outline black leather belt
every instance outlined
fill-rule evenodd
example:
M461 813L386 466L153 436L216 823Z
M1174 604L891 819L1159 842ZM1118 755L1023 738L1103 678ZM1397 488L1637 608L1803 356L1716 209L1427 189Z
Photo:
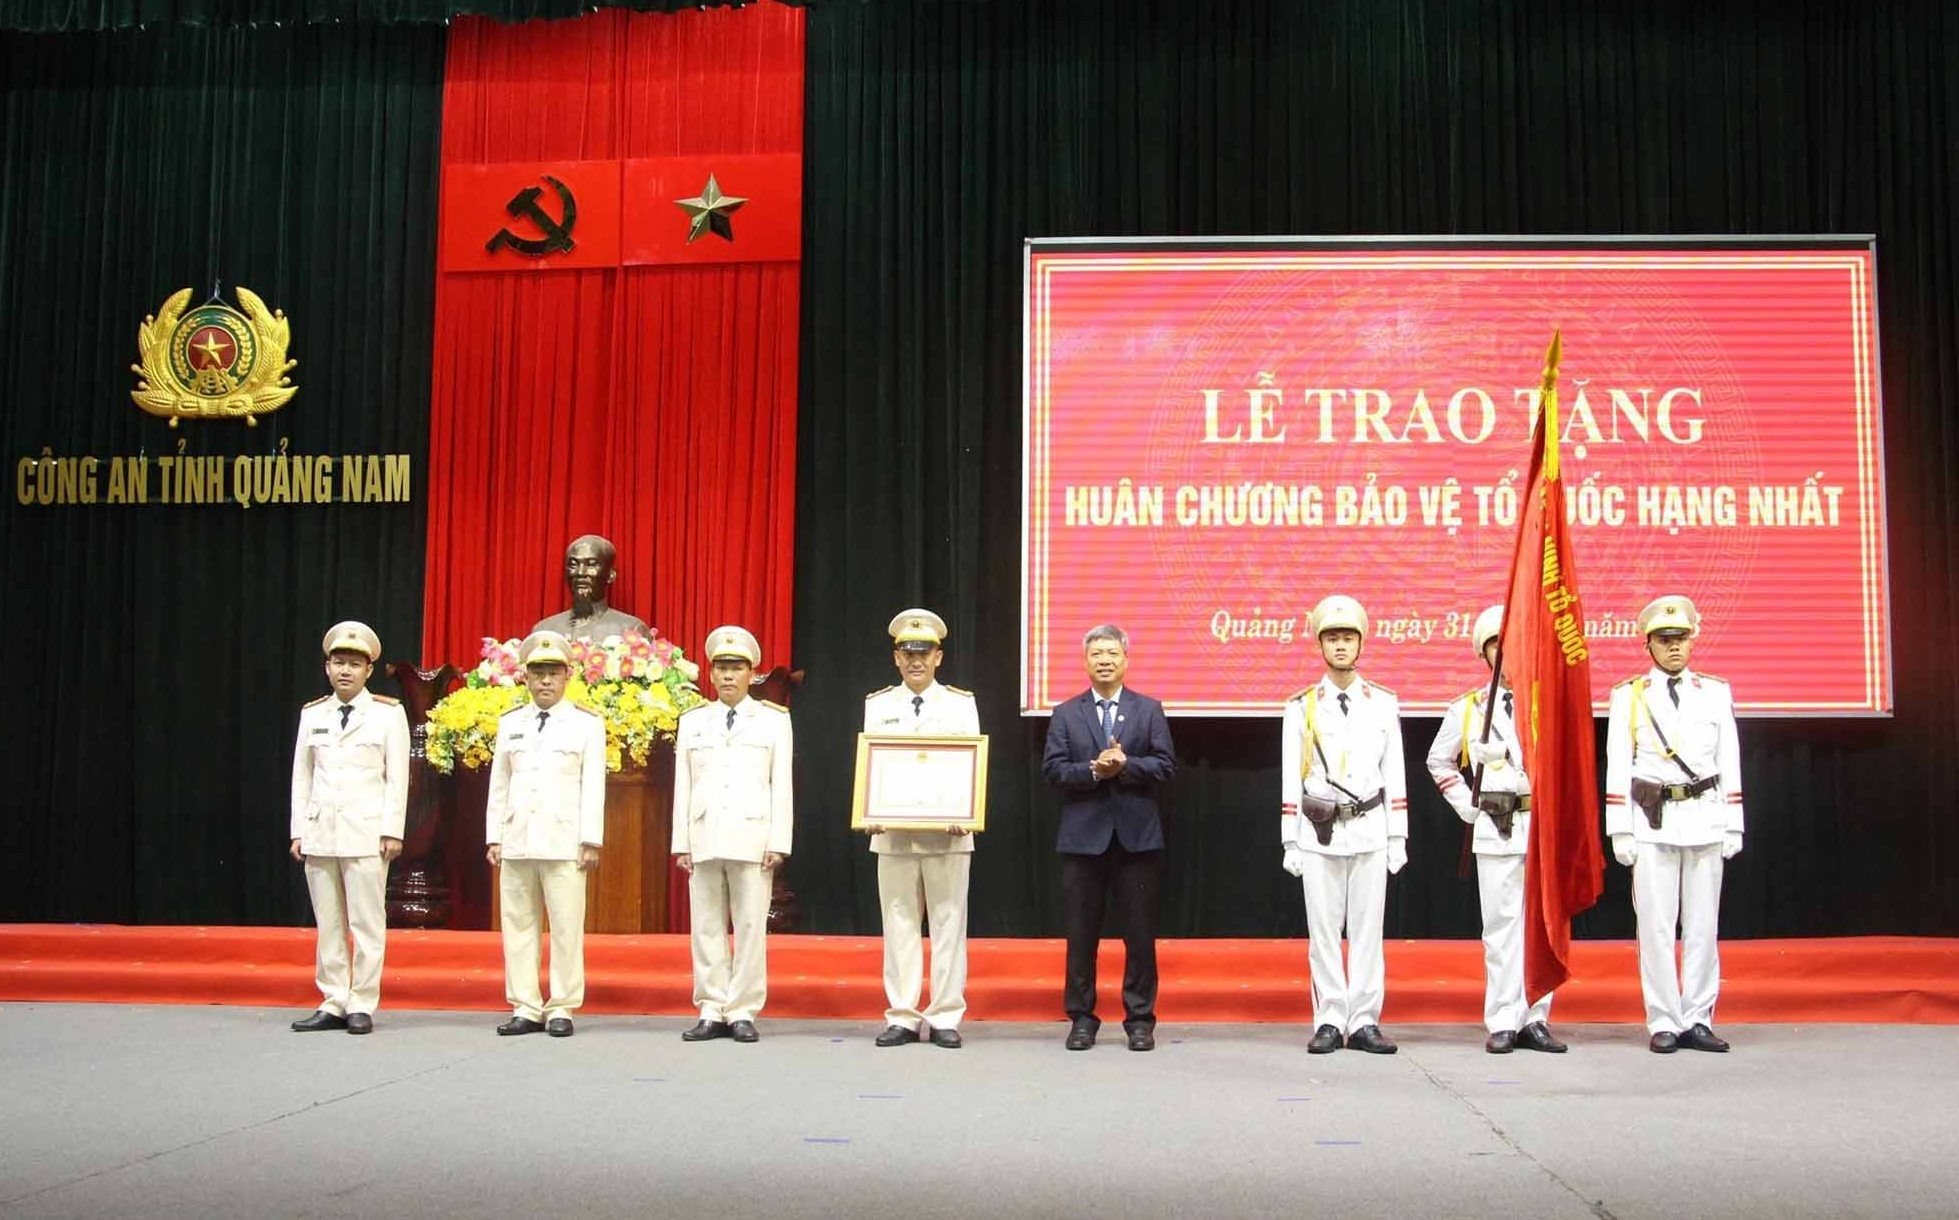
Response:
M1354 818L1362 816L1371 810L1380 807L1384 802L1385 793L1382 789L1363 802L1342 802L1336 805L1336 813L1340 818Z
M1719 775L1708 775L1691 783L1667 785L1662 786L1663 797L1669 801L1681 801L1693 799L1715 788L1719 781Z

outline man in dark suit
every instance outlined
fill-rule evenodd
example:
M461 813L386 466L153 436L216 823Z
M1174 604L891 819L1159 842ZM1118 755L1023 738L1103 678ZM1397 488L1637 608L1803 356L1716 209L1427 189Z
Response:
M1085 661L1092 689L1057 706L1052 713L1043 759L1043 779L1064 794L1056 849L1061 855L1067 958L1064 1003L1072 1025L1065 1044L1069 1050L1088 1050L1101 1023L1095 1015L1097 951L1109 897L1114 893L1125 914L1124 1023L1130 1051L1153 1050L1157 983L1155 943L1164 842L1155 789L1175 774L1174 746L1159 702L1122 687L1128 663L1128 636L1119 627L1102 624L1084 636Z

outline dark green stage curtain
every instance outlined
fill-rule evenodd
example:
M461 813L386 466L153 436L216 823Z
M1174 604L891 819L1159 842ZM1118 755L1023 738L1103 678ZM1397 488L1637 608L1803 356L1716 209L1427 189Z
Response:
M305 27L0 37L0 361L9 371L0 427L8 473L45 446L62 455L223 455L375 453L410 454L417 498L424 481L442 30ZM324 692L319 636L337 618L359 618L376 627L391 658L412 657L419 639L424 521L420 504L20 506L11 480L0 513L7 591L0 603L0 635L19 658L0 716L14 754L0 796L0 920L265 923L304 921L307 909L298 867L285 857L292 740L298 704ZM298 397L253 429L238 421L187 421L175 432L131 403L138 323L184 286L201 302L217 281L249 288L290 317Z
M673 12L694 8L738 7L763 0L629 0L625 3L591 3L586 0L0 0L0 29L33 32L98 32L141 28L255 26L289 26L311 24L381 25L446 23L454 17L481 16L507 22L573 18L602 7L648 12Z
M973 872L972 928L979 935L1059 933L1054 801L1036 774L1045 720L1017 721L1022 238L1061 235L1352 234L1877 233L1880 264L1897 717L1883 722L1743 722L1749 849L1729 870L1723 923L1730 936L1959 932L1959 772L1954 769L1959 507L1959 286L1954 259L1959 236L1959 20L1944 3L1577 4L1548 0L1297 3L1293 0L1003 0L985 5L816 4L809 20L803 398L795 662L811 675L796 704L801 805L793 876L813 930L876 930L874 866L863 842L842 829L860 694L893 680L883 623L913 603L938 609L951 625L944 679L977 690L994 747L990 813ZM1300 892L1279 870L1277 721L1173 721L1185 769L1165 801L1172 819L1163 927L1171 935L1301 933ZM1473 936L1478 929L1473 883L1455 877L1460 831L1418 765L1436 722L1409 722L1412 864L1390 886L1390 936ZM1579 933L1625 937L1633 930L1625 870L1609 866L1607 893ZM1303 594L1335 587L1339 572L1300 573Z

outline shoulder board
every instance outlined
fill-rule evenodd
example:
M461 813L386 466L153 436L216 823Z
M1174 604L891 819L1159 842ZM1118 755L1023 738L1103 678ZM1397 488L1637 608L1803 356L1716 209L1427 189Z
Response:
M303 705L307 709L321 705L327 702L334 697L331 693L319 697Z
M970 691L952 685L941 683L942 688L958 696L970 699L975 698L974 694Z
M692 715L712 709L719 705L719 700L709 700L688 709L681 714L683 718L688 715Z
M762 706L787 715L789 710L786 706L768 700L757 700Z
M864 696L867 701L880 696L897 688L895 683L868 693Z
M1452 703L1466 702L1472 707L1480 707L1484 694L1484 688L1478 687L1469 690L1458 696Z
M1314 688L1318 684L1313 684L1299 690L1288 696L1285 702L1290 702L1304 699Z
M1367 688L1377 691L1392 698L1398 698L1395 691L1371 680L1364 680Z
M533 706L528 702L524 702L505 710L499 717L507 717L511 715L531 711Z
M1700 679L1724 685L1731 685L1727 679L1713 674L1700 671L1695 671L1695 676Z
M384 705L392 706L396 706L400 704L399 698L376 694L370 696L374 702Z
M1614 684L1614 690L1624 687L1629 687L1645 675L1634 675Z

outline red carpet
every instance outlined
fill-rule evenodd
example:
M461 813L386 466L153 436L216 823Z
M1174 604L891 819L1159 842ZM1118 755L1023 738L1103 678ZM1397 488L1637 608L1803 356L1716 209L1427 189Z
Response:
M311 1009L313 932L302 928L126 927L107 925L0 925L0 1001L196 1003ZM1959 1023L1959 940L1877 937L1723 942L1722 1022ZM1304 941L1182 940L1161 942L1159 1014L1164 1021L1304 1022L1309 1014ZM883 1009L880 945L876 938L788 935L771 937L769 1017L880 1019ZM392 931L389 940L382 1007L498 1011L504 1009L499 938L493 933ZM690 964L684 936L588 936L588 1013L689 1015ZM1401 941L1388 944L1386 1023L1481 1023L1481 946L1471 941ZM1063 949L1059 940L1003 939L971 942L968 996L972 1020L1059 1020ZM1631 942L1578 942L1574 978L1560 993L1553 1016L1560 1022L1641 1023L1635 952ZM1102 985L1104 1015L1119 1014L1120 942L1108 942L1103 952Z

